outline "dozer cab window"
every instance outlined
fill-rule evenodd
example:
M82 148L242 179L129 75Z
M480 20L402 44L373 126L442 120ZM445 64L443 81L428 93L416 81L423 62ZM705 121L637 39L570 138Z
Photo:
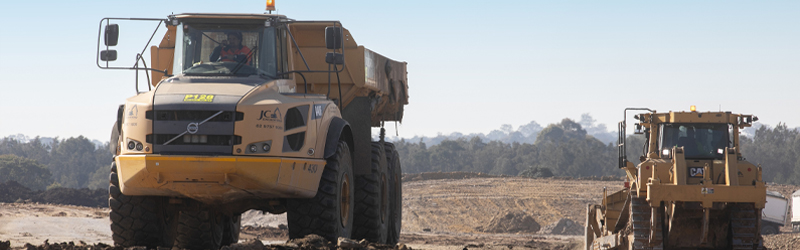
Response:
M274 79L277 71L276 46L275 28L261 25L223 25L201 24L184 24L177 30L177 35L180 42L176 43L175 64L175 72L179 72L185 75L206 76L248 76L255 75Z
M728 124L691 124L672 123L668 124L661 124L660 128L659 145L660 150L670 150L674 147L684 147L684 158L699 159L723 159L724 148L730 147L729 128Z

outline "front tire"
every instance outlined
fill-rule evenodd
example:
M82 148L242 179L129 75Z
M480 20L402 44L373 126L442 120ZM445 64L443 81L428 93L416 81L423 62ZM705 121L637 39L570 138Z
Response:
M175 246L179 249L219 249L223 244L222 240L224 229L224 216L220 213L210 209L198 210L180 211L178 214L177 236L175 240Z
M129 196L121 193L116 162L111 163L111 171L109 179L109 206L111 210L109 214L111 222L112 237L115 245L126 247L139 246L144 246L148 248L155 248L159 246L166 247L171 246L164 241L164 237L163 202L159 197L147 196Z
M339 141L335 154L328 159L321 178L316 196L308 199L289 199L287 203L287 218L290 238L301 238L310 234L317 234L335 243L339 237L350 238L352 234L354 201L353 196L355 192L353 180L352 159L350 148L346 142Z

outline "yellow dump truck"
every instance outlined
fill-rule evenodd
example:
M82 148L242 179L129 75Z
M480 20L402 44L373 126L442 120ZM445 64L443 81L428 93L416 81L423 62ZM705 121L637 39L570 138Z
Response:
M401 225L401 167L397 152L392 144L384 141L384 122L402 122L404 105L408 104L406 63L392 60L357 44L349 32L337 21L299 21L275 14L219 14L188 13L171 15L164 19L134 18L104 18L99 23L97 64L101 68L143 71L149 74L148 91L140 91L137 78L137 93L120 105L112 135L112 150L115 156L111 168L109 195L111 226L115 245L201 249L214 249L238 241L241 213L251 209L277 214L287 212L289 236L295 238L315 233L331 240L343 237L391 244L398 241ZM139 54L134 62L115 63L121 24L131 21L152 22L167 30L158 46L151 46L149 63ZM379 140L372 140L372 127L380 127Z
M762 211L766 201L766 188L761 176L762 168L744 160L739 142L739 130L750 126L758 117L727 112L697 112L693 105L689 112L675 112L659 113L649 109L631 108L625 109L625 119L619 125L619 168L625 171L627 178L624 189L610 193L603 189L602 204L588 204L585 237L586 249L763 249L760 227ZM650 111L636 115L635 134L644 134L645 142L639 159L641 163L635 165L627 159L626 136L626 120L630 110Z

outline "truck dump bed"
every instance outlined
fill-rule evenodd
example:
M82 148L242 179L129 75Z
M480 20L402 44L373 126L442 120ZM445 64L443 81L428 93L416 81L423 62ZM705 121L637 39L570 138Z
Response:
M355 97L370 97L373 101L372 126L378 126L381 121L402 121L403 115L403 106L408 104L408 92L406 62L395 61L357 44L347 29L343 29L344 41L343 45L345 64L335 66L342 71L338 74L318 73L302 73L305 77L305 86L303 78L295 74L298 93L304 93L307 88L308 93L328 95L332 99L340 99L337 78L341 81L342 108L346 107ZM292 65L294 71L326 71L334 66L325 63L326 53L332 51L326 48L325 39L325 28L334 24L330 22L305 22L290 24L290 30L298 46L291 50L294 54Z

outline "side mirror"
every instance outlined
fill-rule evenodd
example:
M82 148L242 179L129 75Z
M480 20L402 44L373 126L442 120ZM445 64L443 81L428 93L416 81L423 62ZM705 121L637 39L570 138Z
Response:
M343 32L342 27L326 27L325 30L325 40L327 49L340 49L342 46L343 38L342 40L343 34Z
M104 40L106 46L116 46L118 42L119 32L119 28L118 24L108 24L110 25L106 25L105 29Z
M642 129L642 125L638 123L636 123L635 126L634 134L644 134L644 131Z
M339 65L344 64L344 55L339 53L329 52L328 52L325 59L326 63L331 64L335 64Z
M101 61L107 61L105 62L111 61L115 61L117 58L117 51L115 50L103 50L102 52L101 50L100 57Z

